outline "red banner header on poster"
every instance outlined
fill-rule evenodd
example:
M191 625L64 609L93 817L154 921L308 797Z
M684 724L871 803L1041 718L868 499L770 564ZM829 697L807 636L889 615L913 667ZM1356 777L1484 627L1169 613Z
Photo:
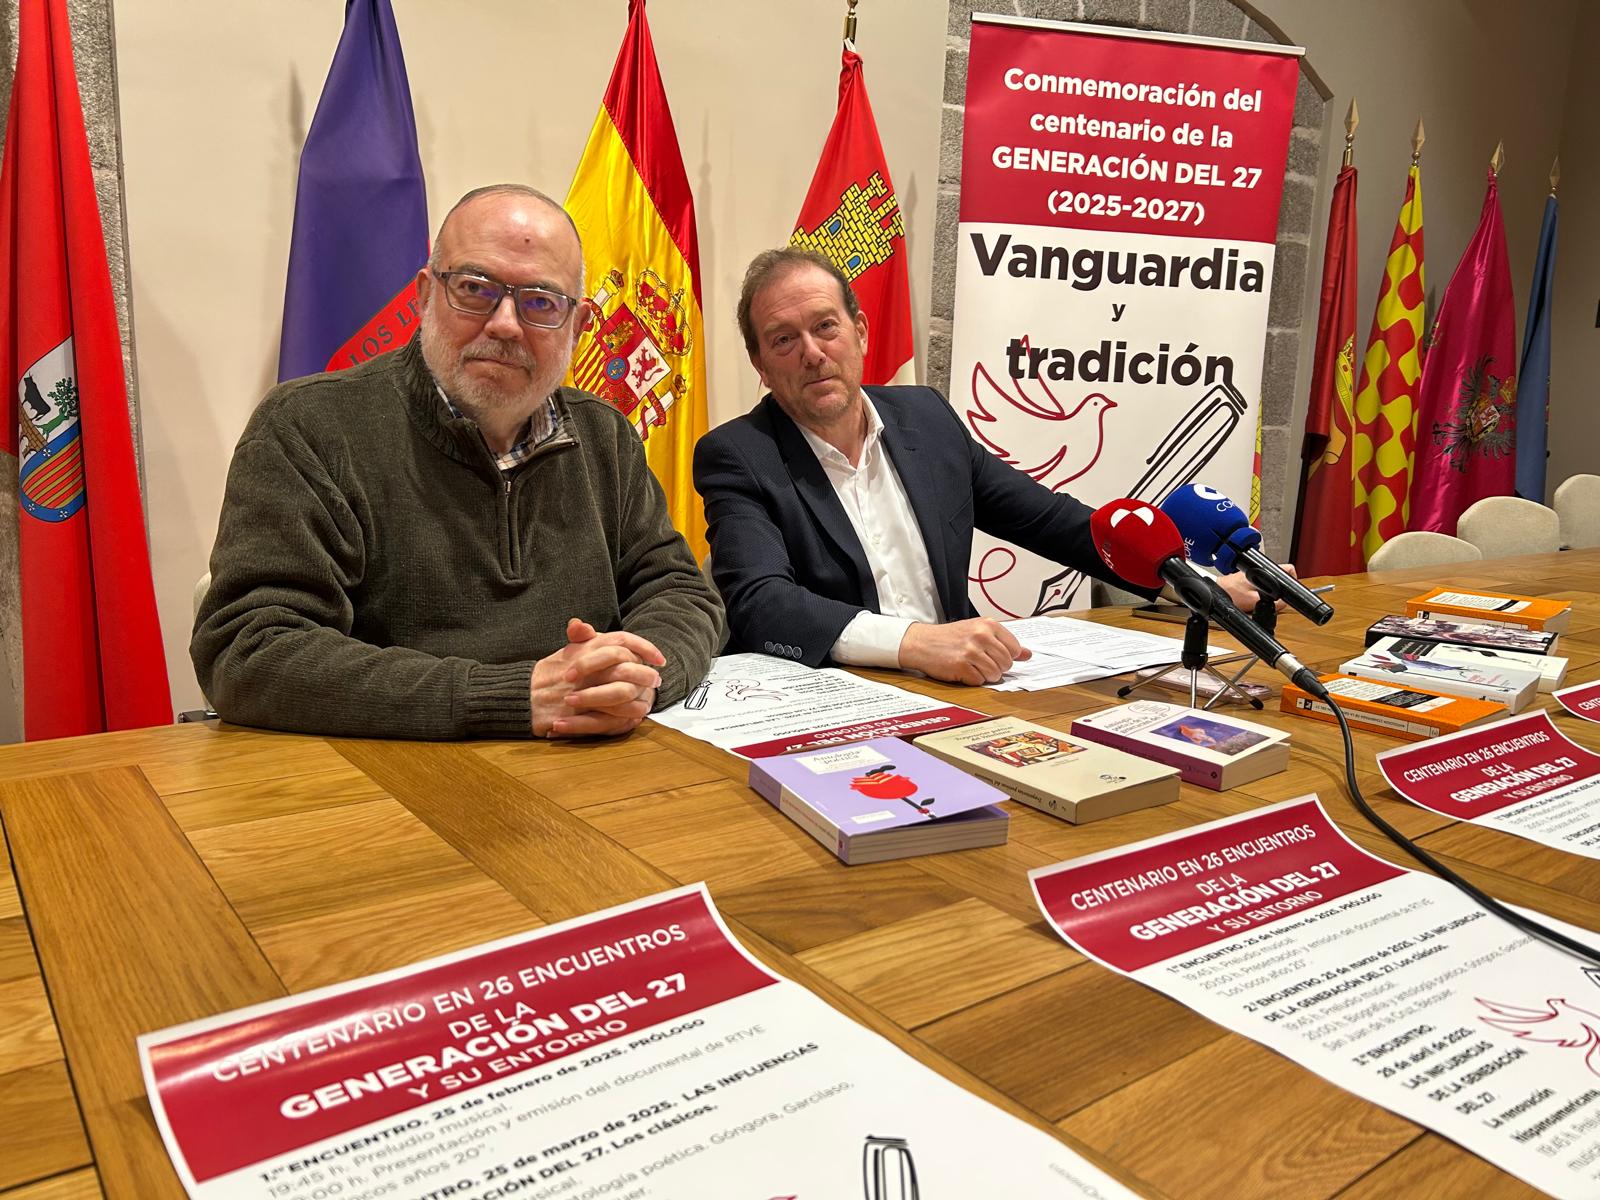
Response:
M974 19L970 46L960 201L961 222L993 222L1274 243L1299 65L1296 48L1248 48L1134 36Z

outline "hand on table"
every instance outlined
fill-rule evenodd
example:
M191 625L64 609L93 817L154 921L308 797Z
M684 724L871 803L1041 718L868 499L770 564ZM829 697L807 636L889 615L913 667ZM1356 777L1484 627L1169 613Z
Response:
M1259 591L1253 586L1241 571L1218 577L1218 583L1228 595L1238 609L1247 614L1252 613L1260 598ZM1282 570L1292 578L1299 578L1292 563L1283 563ZM1285 611L1286 604L1280 599L1275 606L1278 612Z
M605 736L631 732L652 709L660 680L658 668L666 663L663 655L649 640L624 631L600 633L583 620L572 618L567 627L568 645L535 664L530 686L533 735L543 737Z
M899 648L901 668L917 670L933 679L974 685L996 683L1015 661L1026 661L1031 655L1003 625L989 618L976 618L942 624L913 623L907 630Z

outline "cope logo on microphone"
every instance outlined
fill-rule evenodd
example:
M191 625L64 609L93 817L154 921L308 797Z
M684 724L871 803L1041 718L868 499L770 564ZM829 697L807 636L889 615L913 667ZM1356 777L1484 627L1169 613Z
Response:
M1228 511L1234 507L1232 500L1224 494L1206 485L1196 484L1192 486L1196 494L1205 499L1217 502L1217 512L1223 512Z

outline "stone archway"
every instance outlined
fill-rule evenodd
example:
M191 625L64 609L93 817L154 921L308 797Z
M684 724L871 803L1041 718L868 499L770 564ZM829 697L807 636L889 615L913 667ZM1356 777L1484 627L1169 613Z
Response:
M1218 0L951 0L945 66L927 372L928 382L948 394L956 259L957 225L970 20L972 11L1008 13L1031 18L1106 24L1165 32L1283 44L1290 41L1249 4ZM1303 57L1276 240L1262 386L1262 528L1266 545L1280 554L1288 549L1287 519L1298 477L1290 466L1298 463L1300 438L1292 428L1304 301L1314 258L1310 242L1315 220L1315 197L1322 160L1325 105L1331 94Z

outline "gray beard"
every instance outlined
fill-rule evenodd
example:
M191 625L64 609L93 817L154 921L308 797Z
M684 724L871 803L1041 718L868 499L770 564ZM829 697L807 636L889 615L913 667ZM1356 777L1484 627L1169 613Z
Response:
M549 368L539 363L521 346L513 350L510 360L529 371L530 381L524 388L508 389L471 377L464 366L471 357L455 353L442 340L435 324L424 315L421 325L421 347L425 364L447 397L468 416L475 416L501 410L521 411L529 416L557 387L566 368L564 363L553 379L545 379Z

